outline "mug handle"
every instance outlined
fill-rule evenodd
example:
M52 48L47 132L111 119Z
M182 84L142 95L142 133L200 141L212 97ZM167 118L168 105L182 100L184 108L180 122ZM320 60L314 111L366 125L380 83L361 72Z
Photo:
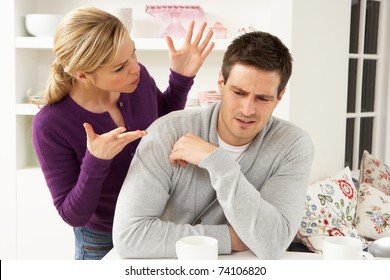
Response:
M180 259L180 240L176 242L175 247L177 258Z
M369 260L373 260L374 258L374 257L371 253L363 251L361 252L357 252L358 254L363 256L364 259Z

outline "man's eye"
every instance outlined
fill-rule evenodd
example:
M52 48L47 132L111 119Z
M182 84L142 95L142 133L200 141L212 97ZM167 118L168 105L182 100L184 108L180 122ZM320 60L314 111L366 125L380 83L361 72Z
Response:
M238 96L242 96L245 95L241 92L237 91L233 91L234 94Z
M270 98L265 97L261 96L260 96L256 98L258 99L258 100L262 102L267 102L271 101Z

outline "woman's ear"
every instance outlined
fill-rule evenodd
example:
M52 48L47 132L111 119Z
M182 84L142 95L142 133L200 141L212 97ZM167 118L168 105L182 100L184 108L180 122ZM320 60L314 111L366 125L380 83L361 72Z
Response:
M81 71L77 71L73 73L72 76L78 80L81 81L83 81L87 79L85 72Z

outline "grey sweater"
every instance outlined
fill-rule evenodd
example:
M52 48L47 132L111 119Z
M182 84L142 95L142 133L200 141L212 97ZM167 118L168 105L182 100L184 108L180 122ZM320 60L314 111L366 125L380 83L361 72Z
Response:
M292 242L300 224L313 156L313 146L310 137L301 129L286 121L272 117L267 125L257 136L251 144L238 164L221 146L196 166L189 164L184 168L170 164L168 157L176 140L187 133L192 133L218 146L217 122L220 103L216 103L208 107L174 112L155 121L148 129L148 135L142 139L121 190L117 203L113 228L113 242L118 255L123 258L157 258L176 257L175 244L180 238L190 235L209 235L219 240L219 254L231 254L231 242L227 224L231 224L242 241L261 259L278 259Z

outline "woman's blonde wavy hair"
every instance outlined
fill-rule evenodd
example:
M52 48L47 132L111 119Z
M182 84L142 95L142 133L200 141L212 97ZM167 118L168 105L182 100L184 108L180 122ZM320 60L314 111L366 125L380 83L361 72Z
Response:
M71 12L64 17L58 26L54 38L54 43L53 50L55 58L51 66L51 73L47 82L47 86L44 92L44 104L49 105L59 101L70 92L76 81L72 74L78 71L82 71L92 73L100 67L113 63L117 58L119 54L119 50L127 31L119 19L109 13L93 7L81 7Z

